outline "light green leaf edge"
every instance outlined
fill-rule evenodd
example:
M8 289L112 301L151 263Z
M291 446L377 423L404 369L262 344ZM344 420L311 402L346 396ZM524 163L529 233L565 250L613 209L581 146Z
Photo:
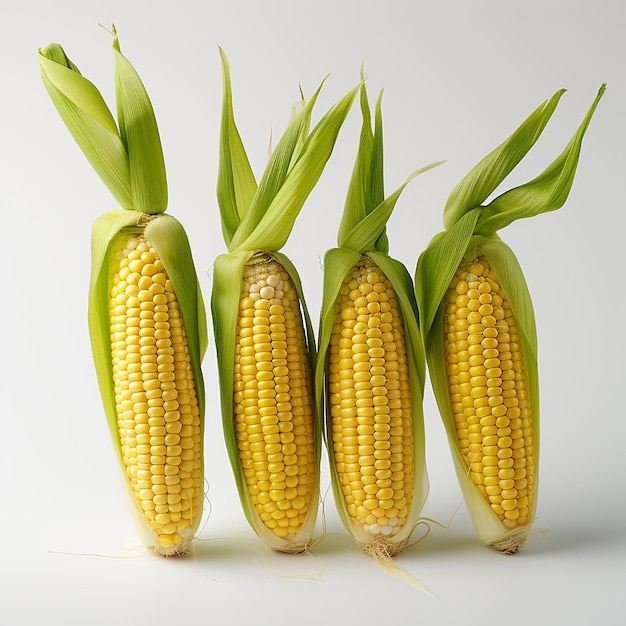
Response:
M375 113L374 131L372 131L372 121L367 91L363 81L360 91L360 104L362 120L358 149L346 197L337 237L338 247L348 247L344 243L350 232L377 206L384 200L384 176L382 122L382 102L383 90L380 91L377 99ZM388 253L388 242L383 231L378 249ZM363 67L361 67L361 79L364 81Z
M113 28L113 46L115 58L115 84L119 129L110 111L97 88L83 76L59 44L53 43L39 49L38 54L41 77L52 101L73 137L95 170L122 208L153 214L165 212L167 205L167 186L165 168L159 134L151 102L135 69L121 53L117 34Z
M415 171L393 192L348 232L339 247L366 252L375 250L387 253L388 244L385 232L386 225L402 193L408 184L417 176L442 164L442 160L427 165Z
M555 110L557 105L565 90L561 89L554 94L550 99L542 103L516 130L512 135L479 162L457 185L452 191L445 206L443 216L444 226L447 230L468 211L482 204L487 198L509 174L535 144Z
M117 112L120 136L128 154L133 198L133 208L150 214L163 213L168 207L168 191L165 164L158 126L150 98L138 73L121 51L117 32L113 29L113 45L115 60L115 88Z
M420 327L424 340L424 345L428 348L428 340L437 310L460 263L466 252L479 216L477 209L464 213L448 230L437 234L418 258L415 276L415 289L418 306Z
M93 356L97 377L105 412L117 453L121 460L111 354L109 304L108 290L110 258L119 237L143 232L154 247L162 261L179 301L186 332L200 411L202 432L204 430L205 392L201 364L207 348L208 334L205 309L187 235L179 221L166 213L150 218L144 212L118 209L106 213L95 220L92 228L91 247L91 270L88 303L88 322Z
M527 183L505 192L482 209L476 231L488 235L506 227L515 220L534 216L539 214L556 210L562 207L567 199L572 186L580 155L583 139L595 111L606 89L606 85L603 84L577 131L561 154L539 176Z
M220 48L223 76L223 93L219 151L219 162L217 184L217 198L220 211L223 237L228 247L257 190L257 183L249 161L240 135L234 119L230 67L224 51Z
M292 119L272 153L261 177L258 188L240 223L231 243L231 248L244 247L241 243L254 236L256 230L271 204L280 190L305 147L312 111L322 86L323 82L312 97ZM291 223L286 222L287 229L284 235L285 242L295 220L296 213Z
M91 238L91 269L88 300L88 324L93 358L103 405L116 452L121 463L122 457L118 429L111 352L109 305L108 285L109 277L109 257L113 243L118 233L125 229L140 228L136 225L144 217L143 213L122 209L116 209L108 212L96 219L92 225Z
M443 163L439 162L432 163L415 171L391 194L385 199L384 191L382 99L383 91L380 91L375 104L374 132L371 127L372 122L366 86L362 81L360 88L360 99L362 122L357 154L355 160L338 231L337 240L338 247L354 250L364 253L374 250L388 254L389 244L386 232L386 225L401 194L413 178ZM363 80L363 68L360 74Z
M292 545L301 545L310 542L315 527L319 502L319 468L321 461L321 435L322 427L320 414L314 410L315 458L316 469L315 478L315 491L306 521L297 536L287 540L278 537L268 530L256 512L250 500L239 457L234 422L233 390L236 334L236 328L239 311L240 290L245 266L255 254L252 250L218 255L214 263L211 305L220 389L220 402L225 443L245 517L252 528L265 543L274 549L288 551ZM309 351L311 373L315 372L316 358L315 339L309 311L306 305L301 281L295 266L285 255L279 252L271 252L270 256L283 266L291 278L298 296L303 316L305 336Z
M129 165L125 147L120 138L117 127L109 110L97 88L79 73L77 67L70 61L59 44L54 43L39 49L38 54L40 70L43 82L55 107L75 140L95 170L122 208L133 208Z
M234 120L230 69L225 54L221 51L224 80L224 91L217 193L224 237L229 252L238 253L244 251L279 251L287 241L299 212L318 181L333 150L340 129L350 109L358 88L353 88L326 113L309 134L309 127L313 108L324 81L320 85L311 98L292 118L271 155L258 185L254 182L248 159Z
M324 415L325 397L325 376L327 364L327 353L330 343L334 318L334 306L339 294L342 283L350 271L359 261L361 254L357 251L344 248L332 248L326 251L323 261L323 286L318 333L318 340L316 366L314 377L315 399L318 415Z
M287 240L297 217L306 200L317 183L333 150L340 129L347 116L358 88L356 86L326 113L307 137L297 160L291 167L282 184L273 197L252 233L242 241L238 241L234 250L244 250L249 249L272 251L280 250ZM298 117L309 114L310 109L305 107Z

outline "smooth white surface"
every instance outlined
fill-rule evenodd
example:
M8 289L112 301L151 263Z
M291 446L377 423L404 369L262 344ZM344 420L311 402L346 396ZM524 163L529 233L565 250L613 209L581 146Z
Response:
M424 1L275 2L23 0L3 3L0 12L2 75L0 159L0 260L3 274L0 469L2 478L0 624L17 624L315 624L332 618L334 624L397 623L485 625L618 623L626 574L623 363L624 209L626 79L623 4L617 0L500 2ZM218 44L230 55L236 116L256 173L263 169L270 132L282 133L301 83L306 95L330 72L318 106L318 115L355 84L363 60L372 97L384 86L386 181L391 192L412 169L443 158L447 164L413 181L400 200L388 227L392 253L413 272L418 255L441 226L441 212L449 191L476 162L510 134L537 105L562 86L568 89L542 138L502 189L527 181L542 170L565 147L604 80L609 86L589 129L570 199L561 211L512 225L501 234L517 253L532 291L538 323L542 397L542 456L537 528L549 531L532 537L526 549L513 558L494 553L478 544L463 506L452 465L429 387L425 399L430 496L423 514L451 526L433 529L427 540L405 552L396 562L432 589L435 599L384 572L358 552L339 523L329 491L325 503L327 538L307 556L292 557L269 552L249 529L241 513L221 434L213 343L204 363L207 384L206 469L210 507L192 557L162 560L140 549L125 505L93 371L86 324L90 224L115 203L65 129L39 79L36 49L56 40L114 108L111 40L101 27L116 23L123 49L146 83L159 121L168 169L171 212L183 222L189 234L207 302L211 290L210 266L223 247L215 198L221 89ZM356 148L360 118L355 106L339 138L335 152L284 250L299 268L314 318L319 310L322 254L333 245ZM329 486L323 457L323 488Z

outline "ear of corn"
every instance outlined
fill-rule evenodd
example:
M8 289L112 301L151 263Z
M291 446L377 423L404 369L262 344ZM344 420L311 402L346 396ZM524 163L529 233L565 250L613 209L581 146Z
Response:
M338 234L338 247L328 250L324 259L324 280L315 381L317 406L326 413L325 435L330 463L333 492L341 520L363 551L383 562L403 549L409 541L427 495L428 481L425 463L425 447L422 402L425 373L425 357L417 322L417 311L411 278L403 265L388 255L386 224L403 189L417 172L387 198L383 194L382 91L376 103L373 132L367 92L361 85L361 108L363 120L358 152Z
M298 272L281 250L288 238L299 211L321 175L357 90L352 90L324 115L313 129L309 130L313 106L320 90L295 114L273 151L258 185L255 178L234 120L230 72L226 56L221 52L224 76L224 92L217 194L222 222L222 231L229 251L216 257L213 270L212 313L218 360L224 435L240 498L248 523L262 540L273 549L298 553L312 544L319 502L319 469L321 449L320 420L313 403L312 372L315 360L313 332Z
M560 91L534 111L510 137L486 157L453 189L444 212L445 231L435 236L418 261L415 280L416 293L429 370L437 403L446 429L460 485L478 536L487 546L506 553L515 553L524 543L534 523L537 501L539 446L539 395L536 329L532 303L523 272L512 250L500 238L497 231L515 220L558 209L564 204L571 188L585 132L605 88L604 84L579 128L562 154L541 174L528 183L503 193L487 204L482 204L535 143L564 93Z
M120 51L117 35L113 32L116 61L116 94L119 129L96 87L82 76L57 43L38 51L42 76L54 104L77 142L122 207L98 217L93 226L88 320L93 354L103 404L122 472L123 482L137 530L144 544L165 557L185 553L201 521L203 498L203 457L204 391L201 364L207 345L206 316L186 232L175 218L164 213L167 205L167 186L159 135L151 104L136 71Z

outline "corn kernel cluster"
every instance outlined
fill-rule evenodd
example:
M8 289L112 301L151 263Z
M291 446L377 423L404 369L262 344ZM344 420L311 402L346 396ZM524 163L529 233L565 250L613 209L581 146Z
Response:
M358 265L353 268L343 283L335 307L335 319L330 345L328 368L328 385L329 409L332 422L332 443L337 470L348 513L356 524L373 536L393 536L403 527L407 519L412 497L414 480L414 450L408 369L403 323L394 291L388 280L369 257L364 255Z
M238 320L234 376L234 416L239 455L250 498L256 512L267 528L282 539L296 535L304 523L314 494L316 468L314 454L315 447L311 371L297 293L287 272L278 262L265 255L248 264L244 270Z
M193 524L202 505L201 436L199 410L184 325L177 300L162 262L144 236L130 236L115 256L110 284L111 349L121 451L126 473L144 516L158 536L159 545L166 555L170 549L184 552L194 533Z
M510 529L529 523L529 503L533 497L534 471L533 428L524 358L517 324L508 300L485 256L461 264L447 292L445 303L445 354L450 395L460 449L472 479L506 527Z

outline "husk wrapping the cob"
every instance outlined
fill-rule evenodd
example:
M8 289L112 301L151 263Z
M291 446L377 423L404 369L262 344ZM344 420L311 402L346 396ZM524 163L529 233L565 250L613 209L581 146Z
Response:
M225 54L220 50L223 66L224 90L217 192L223 233L228 252L217 256L213 267L212 314L218 360L224 437L246 521L269 547L284 552L302 552L312 544L319 502L319 468L321 448L320 420L312 399L312 374L316 352L313 332L298 271L282 251L302 206L321 175L356 94L356 88L350 91L310 130L312 111L322 85L296 112L272 152L258 185L253 173L234 119L230 70Z
M554 111L564 91L560 90L536 109L510 137L478 163L450 194L443 215L445 230L434 237L418 260L415 277L416 296L431 382L447 435L461 489L479 539L491 548L513 554L523 545L533 525L536 512L539 460L539 392L537 335L532 302L522 269L513 251L502 240L497 232L516 220L559 209L565 202L571 188L579 158L582 140L604 90L604 84L574 136L559 157L532 181L505 192L486 204L486 200L534 145Z
M340 518L361 549L384 566L393 570L390 559L408 545L428 492L422 403L425 375L425 356L417 321L417 311L411 277L402 263L390 257L386 224L403 190L412 178L436 165L432 164L415 172L397 189L385 199L383 178L382 90L376 103L373 130L367 91L362 83L360 100L363 119L358 151L339 229L336 248L329 249L324 256L323 294L318 335L318 357L315 375L316 401L319 412L325 414L325 439L329 457L334 498Z
M164 557L186 553L201 520L203 507L203 464L204 388L201 364L207 345L206 315L187 235L179 221L165 213L168 201L166 175L158 128L150 100L135 69L121 52L117 35L113 29L117 124L97 88L83 76L58 43L38 50L41 75L51 99L77 143L120 206L95 220L92 230L88 318L93 357L104 408L123 477L123 482L138 534L145 545Z

